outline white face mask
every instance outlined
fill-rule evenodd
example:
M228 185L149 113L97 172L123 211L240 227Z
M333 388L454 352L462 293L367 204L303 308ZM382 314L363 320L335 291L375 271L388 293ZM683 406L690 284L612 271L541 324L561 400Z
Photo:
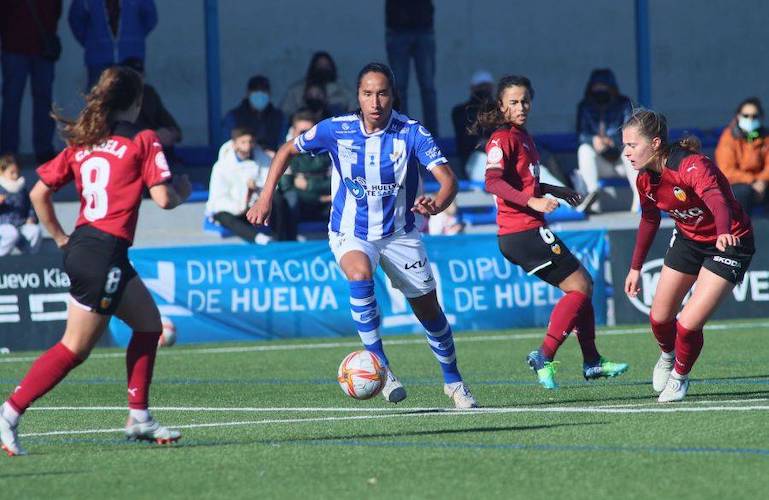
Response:
M757 130L761 127L761 123L760 119L756 118L750 118L742 116L739 116L738 121L738 126L743 132L748 133L753 132Z

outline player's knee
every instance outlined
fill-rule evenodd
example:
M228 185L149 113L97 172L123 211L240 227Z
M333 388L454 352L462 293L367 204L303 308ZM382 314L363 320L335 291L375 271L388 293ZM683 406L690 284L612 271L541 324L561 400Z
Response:
M359 281L368 280L372 279L372 273L366 270L359 270L357 269L350 272L348 277L350 281Z

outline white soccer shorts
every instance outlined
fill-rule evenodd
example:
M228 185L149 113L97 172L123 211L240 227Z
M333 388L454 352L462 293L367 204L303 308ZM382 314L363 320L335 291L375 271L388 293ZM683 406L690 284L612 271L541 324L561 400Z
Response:
M376 270L377 265L381 262L382 268L391 281L393 288L400 290L408 298L416 298L427 294L436 289L436 284L420 233L414 229L408 233L395 234L385 238L373 241L362 240L352 235L334 232L329 232L329 244L338 265L346 253L357 250L366 254L370 259L372 270Z

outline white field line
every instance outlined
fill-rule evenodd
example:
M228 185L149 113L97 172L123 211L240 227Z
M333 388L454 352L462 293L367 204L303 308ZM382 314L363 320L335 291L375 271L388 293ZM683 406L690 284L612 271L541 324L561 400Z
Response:
M179 425L172 427L180 429L228 427L273 424L296 424L318 422L333 422L359 420L374 420L390 418L404 418L450 416L470 416L527 413L575 413L598 414L634 414L657 413L689 413L735 411L769 411L769 405L740 407L732 406L691 407L673 405L655 408L609 408L587 407L559 407L537 408L524 407L518 408L492 408L468 410L448 410L439 408L415 410L409 412L366 415L320 417L250 420ZM22 437L59 436L124 432L120 427L109 429L91 429L41 432L21 434ZM433 410L425 414L424 410Z
M267 413L381 413L400 413L404 414L434 412L445 412L455 414L459 411L451 408L425 407L301 407L199 407L161 406L151 408L153 412L158 411L181 412L207 412L211 413L224 412ZM94 412L127 411L126 406L32 406L26 411L75 411ZM709 404L714 405L755 403L769 401L769 398L752 398L748 399L714 400L691 400L679 404L679 406L687 406L695 404ZM629 404L613 404L599 405L589 408L602 409L617 409L642 407L648 405L661 406L650 396L650 402ZM512 411L517 409L513 408L479 408L470 410L474 413L490 413ZM544 410L554 407L543 406Z
M196 355L278 351L293 351L340 348L360 348L360 342L356 341L345 342L294 344L266 345L206 348L163 349L158 352L164 356ZM529 339L538 339L542 337L542 333L530 333L528 334L511 334L481 335L463 334L455 337L455 342L511 341ZM758 328L769 328L769 322L713 324L706 327L706 331L743 330L748 330ZM624 335L645 333L649 332L649 328L628 328L624 329L598 330L599 335ZM415 339L385 339L386 346L403 345L423 345L425 340L421 338ZM0 357L0 363L13 363L35 361L36 356L24 356L20 357ZM120 351L111 353L94 353L88 359L124 358L125 354Z

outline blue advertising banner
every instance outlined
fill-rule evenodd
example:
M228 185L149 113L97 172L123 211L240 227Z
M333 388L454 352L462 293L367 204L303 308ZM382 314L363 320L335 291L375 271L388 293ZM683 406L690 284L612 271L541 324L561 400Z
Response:
M264 246L216 246L181 248L131 249L131 261L157 301L162 315L170 318L176 326L179 343L307 337L353 336L357 333L350 317L348 286L325 241L298 243L274 243ZM499 252L495 234L424 237L438 287L439 300L455 330L498 329L545 326L553 306L562 295L560 291L506 261ZM593 297L597 322L606 323L606 292L604 268L607 258L606 231L559 232L562 239L582 262L597 284ZM377 299L381 309L383 333L422 332L403 295L393 287L380 268L375 277ZM116 344L125 345L130 337L128 327L115 319L110 326Z

